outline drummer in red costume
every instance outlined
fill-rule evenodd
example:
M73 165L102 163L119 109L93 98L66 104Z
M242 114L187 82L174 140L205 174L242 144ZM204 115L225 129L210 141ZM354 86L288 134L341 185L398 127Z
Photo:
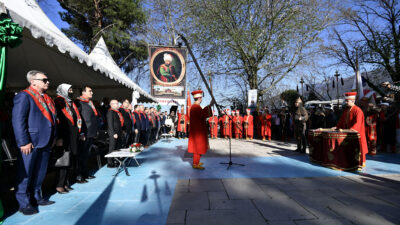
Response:
M193 97L195 101L190 110L190 119L191 121L189 126L190 131L189 135L188 148L188 152L193 154L193 163L192 167L195 169L204 169L200 160L201 155L206 153L209 148L207 129L206 118L212 116L212 112L211 107L214 103L214 101L211 101L210 105L203 109L200 105L202 101L203 97L203 91L198 90L192 92Z
M214 139L218 138L217 137L218 131L218 117L215 115L214 115L208 119L208 121L210 129L210 137ZM213 114L215 114L215 112L213 109Z
M253 139L253 116L250 114L251 110L252 109L248 108L246 109L247 115L245 115L243 120L244 128L244 134L246 138L246 140Z
M363 165L365 167L365 160L366 160L365 156L368 152L365 129L365 123L364 114L362 110L357 106L356 107L355 103L357 92L346 92L345 95L345 102L347 107L343 112L341 117L335 129L350 129L359 132L360 136L360 149Z

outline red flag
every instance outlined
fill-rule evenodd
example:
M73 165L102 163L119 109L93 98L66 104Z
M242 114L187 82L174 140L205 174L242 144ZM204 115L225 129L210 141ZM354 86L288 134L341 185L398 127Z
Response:
M189 123L190 121L190 115L191 99L189 89L187 91L187 103L186 107L187 107L186 111L188 120Z

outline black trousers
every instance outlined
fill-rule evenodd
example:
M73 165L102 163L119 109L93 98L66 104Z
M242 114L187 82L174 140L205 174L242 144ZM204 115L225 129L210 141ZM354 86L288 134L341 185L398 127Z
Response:
M132 142L136 143L140 143L140 130L138 130L138 133L133 132L133 133L134 139L133 137L134 141Z
M113 136L109 136L109 149L108 153L110 153L115 150L120 149L122 146L122 138L119 136L116 140ZM112 158L107 158L107 161L110 166L113 162Z
M139 138L141 144L144 145L148 144L147 143L147 134L146 130L141 130L140 133L140 138L139 136L140 140Z
M152 129L151 128L147 130L146 131L146 135L145 133L146 137L146 144L144 145L150 145L151 139Z
M68 168L66 167L61 167L57 169L57 183L56 187L63 187L67 185L68 185L67 179L68 175L69 171L68 173Z
M300 151L304 152L306 151L307 143L307 139L305 133L305 131L300 131L296 133L298 134L296 136L297 144L297 150L302 150Z
M89 172L88 170L88 166L89 150L92 144L93 144L94 138L87 138L86 141L81 141L79 142L77 166L77 179L79 179L88 177Z
M122 147L126 148L130 146L129 145L131 144L132 139L131 134L132 136L132 132L125 132L121 135L123 136L122 139L123 142Z

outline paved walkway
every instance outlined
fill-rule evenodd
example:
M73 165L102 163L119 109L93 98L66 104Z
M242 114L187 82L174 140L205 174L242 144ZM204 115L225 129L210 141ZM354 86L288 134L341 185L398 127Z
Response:
M138 167L132 165L129 169L132 176L128 177L122 173L117 177L112 176L115 170L104 167L95 174L97 178L87 184L75 184L72 192L66 195L55 194L49 198L57 203L53 205L39 208L40 213L33 216L24 216L20 213L16 213L6 219L5 224L51 225L84 224L141 224L145 225L160 224L223 224L375 224L400 224L400 156L390 154L382 154L375 157L368 157L367 166L362 173L356 174L333 170L310 164L307 155L293 152L295 145L278 142L246 141L232 140L233 162L246 164L244 167L234 166L228 170L219 162L229 162L227 155L229 149L227 140L212 140L210 144L211 150L202 160L207 168L203 171L193 170L191 166L191 155L186 153L188 140L178 140L174 139L170 142L160 141L138 156L138 160L142 165Z

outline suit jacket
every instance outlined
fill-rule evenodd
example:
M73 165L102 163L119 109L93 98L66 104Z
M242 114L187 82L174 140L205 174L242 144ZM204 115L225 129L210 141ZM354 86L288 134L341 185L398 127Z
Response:
M75 103L78 108L82 118L82 133L84 133L87 138L93 138L97 136L98 126L98 121L96 116L93 110L89 104L89 103L78 100L76 100Z
M141 115L143 120L142 121L142 130L145 131L151 128L150 125L151 127L150 122L148 116L144 113Z
M114 134L117 134L119 138L122 134L122 128L121 124L120 119L117 113L111 110L108 110L107 115L108 133L111 138Z
M123 115L124 121L124 125L123 129L125 129L125 131L129 133L132 132L133 122L131 118L129 113L124 110L125 109L120 108L119 110L122 115Z
M56 136L56 127L44 116L32 98L28 93L24 92L19 92L14 98L14 106L12 112L12 123L16 140L18 147L23 146L31 142L35 148L43 148L49 145L53 141ZM52 115L54 123L53 124L56 124L56 119L55 115Z
M138 112L134 111L133 113L135 120L134 129L138 129L138 131L142 130L142 121L141 117L140 117Z

